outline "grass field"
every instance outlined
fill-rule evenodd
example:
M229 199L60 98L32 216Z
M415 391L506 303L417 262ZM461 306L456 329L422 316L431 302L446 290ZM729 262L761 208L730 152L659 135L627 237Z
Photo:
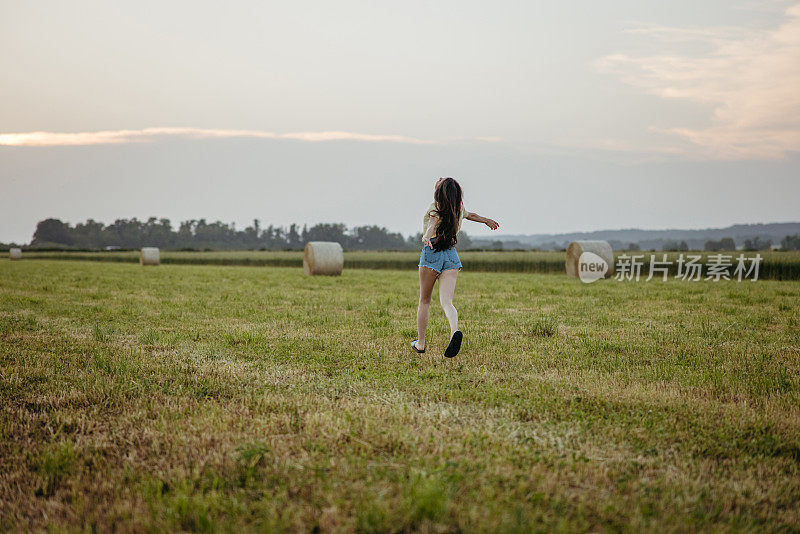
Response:
M347 270L340 278L304 277L300 268L171 265L149 268L127 263L0 260L0 530L360 531L365 532L436 531L799 531L800 511L800 281L599 283L586 285L558 274L471 273L468 262L459 279L455 302L466 338L462 353L451 361L440 357L448 336L443 314L433 306L428 355L411 354L418 280L413 270Z

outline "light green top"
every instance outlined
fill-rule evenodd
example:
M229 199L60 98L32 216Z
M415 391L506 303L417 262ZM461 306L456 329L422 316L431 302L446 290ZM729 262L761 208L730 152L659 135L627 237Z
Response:
M427 230L431 214L433 212L435 213L437 209L435 202L429 206L429 207L424 216L423 221L423 236ZM458 231L460 231L461 225L464 219L469 213L462 204L461 208L461 212L458 223Z

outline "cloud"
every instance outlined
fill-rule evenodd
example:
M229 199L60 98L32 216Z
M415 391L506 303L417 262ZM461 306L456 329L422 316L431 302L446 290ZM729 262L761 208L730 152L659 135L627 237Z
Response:
M33 147L56 146L78 146L153 142L173 138L196 139L231 138L239 137L271 139L289 139L310 142L337 141L354 141L417 144L431 144L436 142L398 135L378 135L338 131L279 133L253 130L179 128L161 127L136 130L117 130L67 133L59 132L33 132L0 134L0 146L18 146Z
M631 30L666 45L672 43L704 45L708 51L702 54L665 54L640 57L618 54L603 57L596 63L599 69L619 75L623 82L665 99L678 99L709 104L714 109L711 121L706 127L695 128L679 126L657 130L686 142L683 152L717 159L768 159L785 157L787 153L800 151L800 4L786 9L784 21L775 29L758 31L740 28L685 29L658 27Z

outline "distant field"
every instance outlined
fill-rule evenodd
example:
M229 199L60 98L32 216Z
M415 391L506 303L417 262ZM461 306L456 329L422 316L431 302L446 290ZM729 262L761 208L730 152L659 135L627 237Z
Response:
M464 264L472 271L491 272L517 272L564 273L564 252L514 251L465 251L459 253ZM302 251L230 251L194 252L161 251L162 263L169 264L241 265L297 267L302 264ZM345 268L386 269L416 269L420 252L345 252ZM782 280L800 280L800 252L770 252L760 252L763 259L760 271L760 278ZM30 259L111 261L122 262L138 262L139 252L26 252L23 256ZM661 260L663 252L638 252L626 254L644 254L644 261L649 264L650 254L656 255L656 260ZM755 252L726 252L721 254L737 256L743 254L748 257L755 256ZM669 259L676 260L679 253L667 253ZM699 254L705 257L714 253L698 252L684 254Z
M561 275L461 272L455 301L466 337L462 354L450 361L441 356L448 334L442 312L433 306L428 355L412 355L407 344L415 335L416 273L410 270L346 270L341 278L305 277L299 268L248 268L206 265L166 265L148 269L135 264L45 260L12 262L1 259L0 278L0 530L105 531L357 531L361 532L568 531L692 532L701 531L798 531L800 516L800 281L581 283ZM186 259L267 258L271 253L192 253Z

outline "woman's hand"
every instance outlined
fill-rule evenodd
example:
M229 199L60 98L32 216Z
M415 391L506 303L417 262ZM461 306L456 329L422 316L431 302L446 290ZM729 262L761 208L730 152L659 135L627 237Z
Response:
M484 222L490 229L495 230L499 228L499 223L491 219L486 218Z
M422 238L422 242L424 246L426 246L430 248L432 248L431 238L424 236Z

